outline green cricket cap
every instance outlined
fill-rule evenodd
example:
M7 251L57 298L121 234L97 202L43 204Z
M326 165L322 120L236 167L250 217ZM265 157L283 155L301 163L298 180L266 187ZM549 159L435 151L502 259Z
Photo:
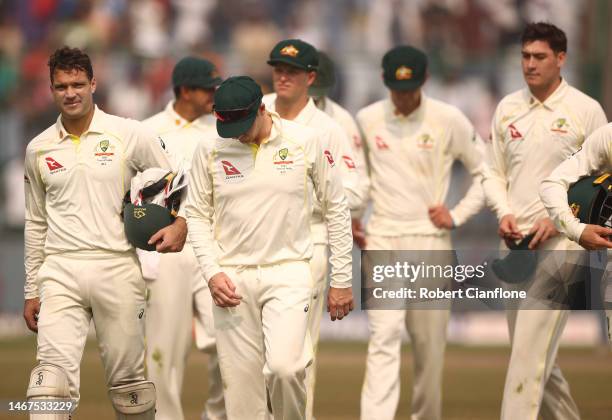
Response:
M181 86L208 89L218 86L222 81L216 68L213 63L205 59L192 56L188 56L180 60L173 69L172 78L173 87L179 87Z
M159 205L150 203L138 206L131 203L127 203L124 208L123 214L125 231L127 239L134 247L153 252L156 248L155 244L149 245L148 242L151 237L161 229L173 223L174 219L169 209Z
M414 90L422 86L426 79L427 65L427 56L420 50L410 46L399 46L390 50L383 56L382 63L384 84L390 89L395 90Z
M251 78L247 76L237 76L226 79L218 88L215 92L213 112L217 120L216 125L219 136L225 138L237 138L251 127L256 117L261 101L263 95L260 86Z
M304 41L297 39L289 39L279 42L271 51L267 63L273 66L280 63L284 63L307 71L316 71L318 66L318 53L314 46Z
M330 57L322 51L318 51L318 64L317 75L314 83L309 87L309 95L315 97L320 97L327 96L328 92L336 84L335 66Z

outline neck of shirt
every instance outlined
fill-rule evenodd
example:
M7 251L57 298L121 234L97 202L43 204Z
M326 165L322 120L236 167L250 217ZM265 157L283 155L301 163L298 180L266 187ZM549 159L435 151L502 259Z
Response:
M285 101L277 96L275 100L275 111L279 114L281 118L289 120L294 120L307 105L310 98L307 96L298 99L298 100L291 102Z

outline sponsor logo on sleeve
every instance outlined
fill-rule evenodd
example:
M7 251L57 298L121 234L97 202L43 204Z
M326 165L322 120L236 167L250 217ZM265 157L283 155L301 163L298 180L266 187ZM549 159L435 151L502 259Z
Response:
M388 144L379 136L377 135L375 138L376 147L380 150L388 150L389 148Z
M343 154L342 158L344 162L349 169L354 169L356 168L355 164L353 160L350 156L344 155Z
M333 167L335 164L333 157L330 151L325 149L324 154L330 166Z

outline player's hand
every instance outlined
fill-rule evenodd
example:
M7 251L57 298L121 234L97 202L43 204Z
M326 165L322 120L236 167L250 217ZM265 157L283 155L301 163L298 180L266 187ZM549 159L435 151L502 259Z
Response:
M433 224L437 227L441 229L446 229L450 230L454 227L454 223L448 208L444 205L431 206L428 211L429 217Z
M223 272L219 272L210 278L208 282L208 286L214 302L218 307L234 307L239 305L242 298L243 297L236 293L236 287L228 276Z
M345 288L338 288L330 287L329 289L327 303L327 312L329 312L331 320L333 321L342 319L350 313L354 308L353 296L351 287Z
M584 248L588 250L597 250L609 248L612 248L612 242L609 240L612 235L612 229L597 225L587 224L579 239L579 244Z
M40 302L39 298L34 298L30 299L25 299L23 316L26 322L27 328L36 333L38 332L38 316L40 309Z
M529 242L528 248L533 250L550 238L556 236L558 233L551 219L546 217L537 221L530 230L528 234L534 234L533 239Z
M362 224L360 219L352 219L352 232L354 241L359 248L364 249L366 248L366 240L365 231Z
M507 246L510 247L510 244L522 239L523 236L518 229L518 227L515 216L511 214L506 214L508 215L503 216L500 222L498 230L498 235L505 241Z
M186 220L182 217L177 217L172 224L161 229L150 238L148 242L150 244L156 244L156 251L161 253L178 252L182 250L187 237L187 227Z

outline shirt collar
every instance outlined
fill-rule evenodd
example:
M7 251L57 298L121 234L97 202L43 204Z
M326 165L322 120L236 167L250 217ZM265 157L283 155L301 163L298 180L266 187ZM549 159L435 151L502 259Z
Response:
M98 133L100 134L105 132L104 125L104 119L105 113L96 106L98 105L94 105L94 113L88 129L86 129L83 135L89 133ZM56 123L57 139L58 143L71 136L65 128L62 123L61 114L57 117Z
M205 114L194 120L195 121L190 122L177 113L174 108L175 100L171 100L165 107L165 113L170 119L173 123L176 128L180 128L184 127L188 125L199 126L205 126L209 125L214 122L214 117L212 117L212 114Z
M525 88L524 95L525 101L531 109L532 108L541 105L549 109L554 111L556 107L560 104L569 86L567 82L562 78L560 85L554 91L544 102L540 102L531 92L528 88Z
M261 143L268 143L274 141L278 137L279 137L282 131L282 119L279 114L274 111L268 111L268 112L272 119L272 124L271 131L269 137Z
M293 120L295 122L304 125L308 125L314 116L318 109L311 97L309 97L306 105ZM277 97L275 93L271 97L271 106L266 108L271 112L277 115L275 105Z
M390 120L400 122L417 121L422 119L425 109L425 104L428 98L421 90L421 101L419 105L413 112L406 116L397 112L397 111L391 99L389 98L386 104L386 112L389 116Z

